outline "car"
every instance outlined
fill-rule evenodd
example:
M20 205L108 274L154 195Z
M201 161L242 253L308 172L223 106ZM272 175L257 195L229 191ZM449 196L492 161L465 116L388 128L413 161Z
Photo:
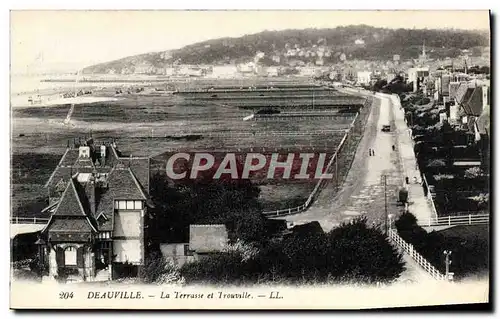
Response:
M382 130L384 132L390 132L391 130L391 126L389 125L383 125Z

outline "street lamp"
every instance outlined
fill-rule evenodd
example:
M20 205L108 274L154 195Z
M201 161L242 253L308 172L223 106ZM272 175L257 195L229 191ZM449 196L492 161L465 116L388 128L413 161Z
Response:
M452 262L450 259L450 255L452 254L452 251L448 250L444 250L443 253L445 256L445 273L446 279L451 281L454 273L450 273L449 271L449 267Z

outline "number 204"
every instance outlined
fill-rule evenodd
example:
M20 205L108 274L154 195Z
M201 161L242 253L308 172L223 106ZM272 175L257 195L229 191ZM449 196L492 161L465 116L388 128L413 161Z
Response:
M60 292L59 294L59 298L62 299L72 299L73 297L73 292Z

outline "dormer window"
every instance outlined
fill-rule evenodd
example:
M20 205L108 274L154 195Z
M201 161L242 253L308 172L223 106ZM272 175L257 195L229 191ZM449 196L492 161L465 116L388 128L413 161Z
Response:
M96 219L100 225L101 225L109 219L105 216L105 214L104 213L100 213L98 217Z

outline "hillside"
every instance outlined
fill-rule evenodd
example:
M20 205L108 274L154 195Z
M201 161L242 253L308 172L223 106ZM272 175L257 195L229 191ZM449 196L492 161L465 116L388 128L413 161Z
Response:
M322 59L325 65L339 62L345 53L346 59L362 59L366 60L389 59L395 54L399 54L402 59L417 58L425 41L427 53L433 58L455 57L461 54L461 50L468 49L474 54L480 54L481 47L489 46L489 33L480 31L413 29L386 29L361 25L357 26L338 27L333 29L315 29L272 31L266 31L237 38L220 38L193 44L176 50L148 53L129 57L84 68L84 73L153 73L173 63L186 64L215 64L236 63L253 61L259 52L259 62L265 65L287 65L290 61L295 60L314 63L317 59Z

